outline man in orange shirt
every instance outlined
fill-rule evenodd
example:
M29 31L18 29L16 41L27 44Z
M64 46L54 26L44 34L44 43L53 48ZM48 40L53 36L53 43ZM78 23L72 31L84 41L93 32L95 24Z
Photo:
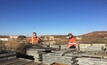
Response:
M33 32L33 34L31 38L30 39L30 43L33 44L38 44L39 42L39 38L37 36L36 32Z
M76 40L74 36L73 37L72 33L70 33L68 34L69 38L69 41L67 47L68 48L76 48Z

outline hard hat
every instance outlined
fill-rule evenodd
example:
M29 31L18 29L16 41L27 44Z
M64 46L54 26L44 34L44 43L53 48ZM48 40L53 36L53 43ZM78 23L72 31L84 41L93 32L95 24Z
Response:
M68 33L68 36L72 35L72 33Z

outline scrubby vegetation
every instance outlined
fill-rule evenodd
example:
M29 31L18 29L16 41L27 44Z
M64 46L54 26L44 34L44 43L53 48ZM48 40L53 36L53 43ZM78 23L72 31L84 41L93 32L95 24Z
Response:
M16 39L9 39L9 41L3 41L5 42L1 41L0 44L0 50L11 50L15 51L19 53L23 53L21 54L25 53L26 48L25 50L25 48L27 43L29 43L29 39L23 36L21 36Z
M103 43L107 43L107 31L95 31L97 32L93 32L79 36L82 37L81 43L100 43L98 44Z

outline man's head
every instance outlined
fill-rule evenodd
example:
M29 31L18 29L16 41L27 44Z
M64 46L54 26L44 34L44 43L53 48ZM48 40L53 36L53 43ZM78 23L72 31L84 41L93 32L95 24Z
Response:
M33 32L33 37L36 37L37 36L36 32Z
M72 33L68 33L68 37L71 38L73 37Z

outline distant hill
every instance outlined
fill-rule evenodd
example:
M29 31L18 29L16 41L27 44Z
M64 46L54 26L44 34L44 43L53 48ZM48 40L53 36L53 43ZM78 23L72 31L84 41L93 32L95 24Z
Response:
M82 38L80 41L82 43L107 43L107 31L96 31L82 35L78 36Z
M89 33L88 33L80 36L83 36L81 37L88 36L105 36L103 37L107 36L107 31L96 31Z
M10 38L10 36L2 35L0 35L0 38Z

